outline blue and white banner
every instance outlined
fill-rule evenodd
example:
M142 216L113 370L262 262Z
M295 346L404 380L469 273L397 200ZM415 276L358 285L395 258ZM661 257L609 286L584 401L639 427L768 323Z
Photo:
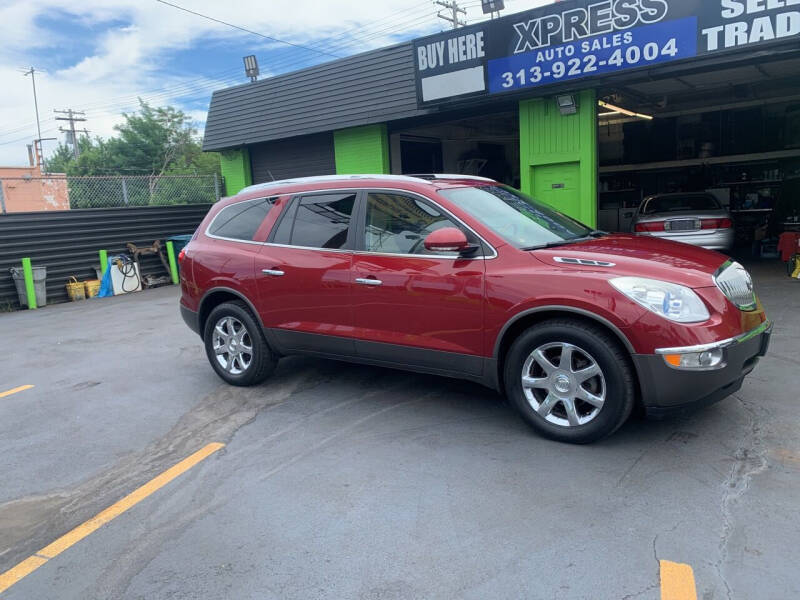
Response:
M418 96L420 104L516 91L574 80L602 76L633 69L782 42L800 37L800 0L569 0L417 40L413 44Z
M688 17L677 21L633 28L624 32L604 35L488 61L489 92L494 93L539 86L627 69L693 57L697 55L697 17Z

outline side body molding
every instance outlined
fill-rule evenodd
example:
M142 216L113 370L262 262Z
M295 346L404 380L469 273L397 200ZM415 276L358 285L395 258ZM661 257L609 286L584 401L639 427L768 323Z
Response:
M545 312L567 312L579 315L594 320L612 330L618 339L620 340L631 355L635 353L633 346L621 330L607 319L587 310L570 306L558 305L546 305L525 310L513 316L502 328L495 342L493 354L494 359L498 359L501 342L510 327L520 320L528 315Z
M246 303L255 318L261 327L263 327L259 314L254 305L243 293L235 289L223 286L218 286L210 289L205 292L198 305L198 315L203 315L206 310L206 303L210 296L215 293L222 292L229 293L236 296Z

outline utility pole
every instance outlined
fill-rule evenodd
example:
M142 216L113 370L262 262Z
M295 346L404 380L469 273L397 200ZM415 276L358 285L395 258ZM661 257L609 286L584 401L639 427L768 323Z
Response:
M53 140L56 138L42 138L41 133L40 121L38 107L38 103L35 80L35 69L32 65L27 71L22 71L25 76L31 75L33 91L36 120L38 137L34 141L34 149L36 156L36 166L43 166L44 164L42 142L48 140Z
M35 69L32 65L28 71L23 72L25 76L31 75L33 91L35 109L37 128L38 139L41 140L41 132L37 97L35 79Z
M451 23L453 30L461 26L466 26L467 24L464 20L460 19L458 15L460 13L466 16L466 10L458 6L457 0L435 0L434 4L444 7L446 9L451 11L452 16L448 16L439 11L436 16Z
M81 111L74 111L72 108L64 110L54 110L55 114L68 115L54 118L58 121L69 121L69 128L65 129L59 126L59 131L67 134L67 142L72 145L74 157L77 159L80 155L80 151L78 143L77 134L82 133L88 135L88 130L84 129L80 130L76 130L75 125L76 122L86 122L85 113Z

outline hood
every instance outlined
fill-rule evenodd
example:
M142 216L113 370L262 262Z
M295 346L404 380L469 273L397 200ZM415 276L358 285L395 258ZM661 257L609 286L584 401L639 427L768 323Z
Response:
M623 276L636 276L667 281L695 288L714 286L712 275L728 258L722 254L691 245L650 236L638 236L626 234L612 234L604 237L558 247L530 251L535 257L546 264L567 268L607 272L610 277ZM600 266L564 263L556 259L579 259L611 263L615 266Z

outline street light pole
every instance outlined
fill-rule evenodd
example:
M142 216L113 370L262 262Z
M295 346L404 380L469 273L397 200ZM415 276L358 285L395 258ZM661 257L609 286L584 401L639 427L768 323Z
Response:
M41 132L38 105L37 95L35 81L35 70L32 65L29 70L24 73L25 76L29 75L31 76L33 91L35 110L37 126L37 131L38 137L41 141Z

